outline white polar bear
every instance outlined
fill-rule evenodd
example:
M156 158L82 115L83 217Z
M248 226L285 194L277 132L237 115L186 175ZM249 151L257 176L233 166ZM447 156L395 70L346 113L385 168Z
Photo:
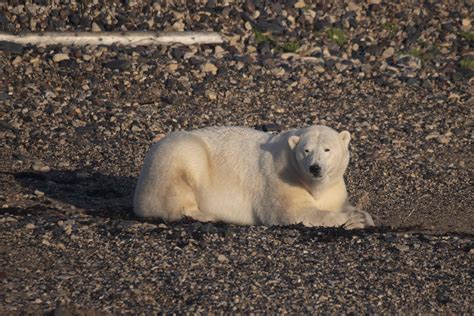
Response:
M339 133L327 126L314 126L290 131L277 135L273 135L246 128L232 127L213 127L188 132L182 131L169 134L154 144L147 155L138 182L134 199L134 213L141 217L161 218L168 221L178 220L186 216L201 221L219 221L247 225L261 224L266 225L283 225L302 223L307 226L343 226L347 228L362 228L375 225L370 215L351 206L347 200L347 193L343 175L348 165L350 133L346 131Z

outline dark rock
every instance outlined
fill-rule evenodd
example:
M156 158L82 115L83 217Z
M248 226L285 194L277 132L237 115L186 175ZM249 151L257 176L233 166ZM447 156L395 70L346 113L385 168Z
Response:
M83 28L90 28L92 23L92 20L90 18L86 16L87 17L82 17L80 23Z
M8 19L7 19L2 11L0 11L0 31L4 31L7 32L12 30L12 26Z
M447 23L443 23L441 26L442 30L447 32L451 32L455 30L454 25L453 27L452 23L448 22Z
M408 80L406 81L408 85L412 85L411 86L419 84L419 80L416 78L408 78Z
M269 32L275 35L280 35L284 33L285 30L286 29L274 21L270 20L271 21L263 21L259 20L256 25L257 29L258 29L264 32Z
M60 67L71 68L77 68L78 66L78 64L75 59L66 59L68 60L63 60L58 63Z
M171 53L172 56L176 59L182 59L184 56L186 52L186 48L182 46L178 46L180 47L176 47L172 48Z
M203 95L205 93L206 89L204 85L202 84L194 84L193 86L192 84L192 89L194 94L199 95Z
M12 125L7 122L3 120L0 120L0 131L4 131L8 130L15 131L15 129Z
M130 62L126 60L122 60L118 59L119 60L115 60L104 63L103 66L107 68L113 69L124 70L130 67Z
M168 96L162 96L161 95L160 100L163 102L167 104L174 105L172 104L176 104L177 100L177 99L174 95L170 95Z
M253 0L246 0L244 4L244 9L251 14L253 14L255 12L256 8Z
M257 125L256 124L255 129L258 130L265 132L278 132L282 131L282 127L275 123L269 123L267 124Z
M0 93L0 101L6 100L10 98L9 94L7 93Z
M68 17L70 22L74 25L77 26L81 23L81 20L79 15L75 13L71 13Z
M450 301L450 293L449 289L445 286L440 286L437 291L436 298L437 302L444 305L449 303Z

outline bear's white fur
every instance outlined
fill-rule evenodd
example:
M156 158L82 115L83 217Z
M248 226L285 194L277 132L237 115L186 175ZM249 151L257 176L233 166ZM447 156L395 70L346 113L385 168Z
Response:
M348 145L351 135L346 131L339 133L327 126L313 126L307 128L289 131L278 135L273 135L246 128L232 127L213 127L188 132L182 131L169 134L154 144L147 155L138 182L134 199L134 213L141 217L152 217L172 221L187 217L202 221L219 221L247 225L261 224L268 225L283 225L301 223L307 226L343 226L347 228L361 228L374 225L369 213L357 210L348 203L346 187L343 176L349 161Z

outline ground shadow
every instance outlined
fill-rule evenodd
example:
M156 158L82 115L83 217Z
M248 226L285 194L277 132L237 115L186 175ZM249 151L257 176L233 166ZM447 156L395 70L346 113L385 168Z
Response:
M47 198L62 202L81 210L85 213L95 216L101 216L117 218L128 218L132 217L133 194L136 183L136 179L132 177L107 175L96 173L92 173L88 174L75 171L66 171L54 170L46 173L32 172L25 172L11 173L19 184L33 192L38 191L43 192Z

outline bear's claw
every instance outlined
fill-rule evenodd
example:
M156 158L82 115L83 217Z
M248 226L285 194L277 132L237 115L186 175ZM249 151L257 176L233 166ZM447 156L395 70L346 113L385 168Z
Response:
M357 210L355 210L350 214L348 219L344 225L342 226L346 229L360 229L375 226L374 222L370 214L366 212Z

